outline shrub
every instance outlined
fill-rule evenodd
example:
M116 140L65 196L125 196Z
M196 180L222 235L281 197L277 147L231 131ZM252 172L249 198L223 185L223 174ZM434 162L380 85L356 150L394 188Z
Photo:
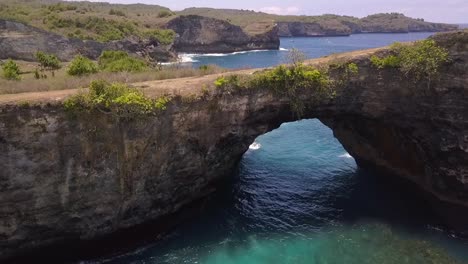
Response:
M392 67L399 68L402 73L416 81L423 79L428 80L428 87L432 80L438 77L441 65L449 60L449 59L447 50L437 45L435 41L430 39L418 41L410 45L405 45L398 43L393 44L390 51L394 54L381 58L372 55L371 60L372 64L378 68Z
M140 115L153 113L158 110L165 110L170 100L166 95L155 100L147 97L139 90L134 88L128 87L127 85L118 83L111 84L102 80L100 80L91 82L89 89L87 93L79 94L71 97L64 102L64 107L68 110L74 111L81 110L98 110L105 113L111 113L116 115L119 117L134 117Z
M214 84L216 86L214 87L220 88L224 87L227 83L227 81L225 77L223 76L219 77L215 80Z
M81 76L96 73L98 72L98 68L97 66L94 62L87 58L81 55L77 55L71 62L67 71L68 74L74 76Z
M299 50L299 49L294 48L290 50L287 55L287 63L293 64L294 66L298 66L298 65L303 63L306 59L307 58L306 54Z
M387 68L396 68L400 66L400 58L394 55L390 55L383 58L380 58L374 55L373 55L370 60L371 60L371 63L376 67L380 69Z
M60 61L55 55L51 54L47 54L43 52L40 51L36 53L36 58L39 63L42 70L47 70L52 71L57 70L61 68Z
M199 65L199 70L204 71L205 71L209 70L210 66L208 65L201 65L200 67Z
M391 49L397 53L400 60L400 70L408 76L413 76L417 81L425 77L429 82L433 79L438 76L441 65L449 60L449 59L447 50L437 45L435 41L430 39L419 41L411 45L394 44Z
M159 12L158 15L159 18L163 18L172 16L174 14L171 11L167 10L163 10Z
M122 16L124 17L126 16L124 12L120 10L117 10L111 9L109 12L110 15Z
M246 76L232 75L230 75L225 77L223 76L217 78L214 83L216 87L216 88L221 89L228 92L238 89L243 88L248 88L248 79L244 78L242 78Z
M346 71L348 75L355 75L359 73L359 68L357 64L355 63L349 63L347 66L347 67Z
M12 60L10 59L2 65L4 79L5 78L9 80L20 80L20 69L18 65Z
M102 70L110 72L139 72L147 70L148 66L146 62L142 60L130 57L127 52L121 51L104 51L99 58L99 65Z
M77 6L64 4L62 3L59 3L51 5L48 6L48 10L52 12L60 12L69 11L73 11L77 9Z
M172 43L173 43L174 40L176 35L174 31L173 30L165 29L157 29L155 30L150 30L143 33L143 36L152 39L150 38L154 39L160 43L164 45L168 45Z
M297 65L288 66L281 65L271 70L266 71L256 75L250 80L249 87L272 89L275 94L289 98L291 102L291 106L294 112L300 117L303 113L305 106L303 101L299 99L300 94L300 90L307 89L314 89L317 97L328 96L332 95L331 84L328 74L317 69L311 66L307 66L300 63Z

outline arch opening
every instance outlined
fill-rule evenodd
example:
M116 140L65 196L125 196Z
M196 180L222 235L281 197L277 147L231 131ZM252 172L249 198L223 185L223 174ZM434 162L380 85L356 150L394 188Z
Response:
M298 121L283 123L280 127L257 137L243 156L232 180L211 197L202 214L196 221L184 224L170 238L134 255L119 257L118 262L133 258L167 261L172 258L205 263L263 263L270 256L274 259L285 259L295 255L303 257L296 263L308 263L317 258L329 261L342 259L343 255L336 256L336 248L342 248L348 256L358 261L368 257L367 252L376 252L377 259L384 258L384 250L397 251L405 247L411 248L423 240L430 241L431 247L443 248L449 255L468 260L468 256L459 240L446 238L446 233L438 231L441 223L422 196L415 194L415 186L398 178L388 177L375 171L360 168L335 137L332 130L317 119L306 119ZM342 237L355 241L358 247L340 243ZM413 255L403 251L408 256L418 258L417 254ZM409 238L412 242L402 243L403 239Z

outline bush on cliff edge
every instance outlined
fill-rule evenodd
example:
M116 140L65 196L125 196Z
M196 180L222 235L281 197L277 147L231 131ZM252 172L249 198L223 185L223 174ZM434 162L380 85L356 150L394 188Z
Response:
M74 76L81 76L96 73L98 72L98 68L96 64L94 62L87 58L81 55L77 55L71 62L67 71L68 74Z
M98 63L100 67L103 71L114 72L141 72L147 70L148 66L146 62L140 59L130 57L128 53L123 51L104 51L99 58Z
M10 59L2 65L3 75L5 79L12 80L20 80L20 69L18 65L12 60Z
M149 98L143 94L143 92L135 88L130 87L125 84L117 83L112 84L102 80L92 81L87 92L78 94L67 99L64 103L64 107L68 110L76 112L77 111L89 111L96 110L104 113L113 114L119 117L126 117L131 118L140 115L152 114L158 110L165 110L170 100L166 95L156 99Z

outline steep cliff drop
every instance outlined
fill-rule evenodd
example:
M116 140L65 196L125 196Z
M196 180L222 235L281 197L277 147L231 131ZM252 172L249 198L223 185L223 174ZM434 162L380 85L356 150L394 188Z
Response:
M264 33L252 36L243 31L240 27L223 20L193 15L181 16L172 20L167 24L167 28L174 30L178 35L174 44L174 48L180 52L207 53L227 53L241 51L271 49L279 49L280 43L277 26L273 26Z

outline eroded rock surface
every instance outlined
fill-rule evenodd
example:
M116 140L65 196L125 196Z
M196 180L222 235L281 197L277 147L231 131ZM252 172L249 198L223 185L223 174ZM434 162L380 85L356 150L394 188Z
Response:
M280 43L278 35L278 28L275 26L265 33L253 36L244 32L241 27L231 24L226 21L217 19L193 15L187 16L180 16L168 22L167 27L175 31L178 35L175 41L174 46L177 51L183 52L206 53L225 53L241 51L269 49L279 49Z
M75 55L81 54L92 59L97 59L104 50L122 50L142 57L151 58L156 61L161 61L165 62L175 59L175 54L170 49L171 47L159 45L156 41L151 40L131 39L102 43L95 41L84 41L74 38L69 38L39 29L31 26L16 22L0 19L0 59L11 59L31 61L35 60L35 55L37 51L41 51L57 55L61 61L71 61Z
M0 113L0 257L6 257L30 249L72 239L92 239L171 214L187 204L212 192L218 180L228 177L243 154L256 137L278 127L282 123L299 119L292 112L288 98L278 98L267 88L224 93L197 101L175 101L163 114L138 120L117 122L111 115L97 114L70 117L59 103L27 107L15 105L1 105ZM300 95L306 106L303 118L318 118L333 129L335 135L360 165L370 164L410 180L442 201L459 205L468 211L468 32L461 32L437 36L436 40L450 51L451 62L444 65L441 80L428 87L425 83L414 83L395 69L378 69L370 63L369 56L378 51L370 51L352 59L359 67L359 74L338 88L336 99L313 103L314 94L305 91ZM323 59L316 63L328 63Z

